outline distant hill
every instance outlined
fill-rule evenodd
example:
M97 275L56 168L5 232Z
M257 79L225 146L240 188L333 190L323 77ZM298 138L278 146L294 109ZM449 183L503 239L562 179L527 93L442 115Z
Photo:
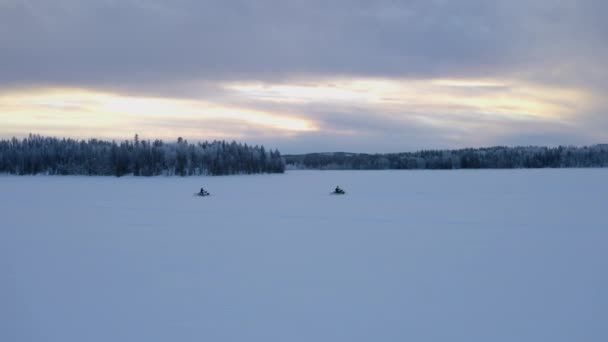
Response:
M313 153L297 155L284 155L286 167L292 169L349 170L409 169L501 169L524 168L560 168L583 167L608 167L608 143L584 147L562 146L552 148L532 146L520 147L510 147L500 146L484 148L472 148L453 150L424 150L416 152L377 154L335 152L331 153Z

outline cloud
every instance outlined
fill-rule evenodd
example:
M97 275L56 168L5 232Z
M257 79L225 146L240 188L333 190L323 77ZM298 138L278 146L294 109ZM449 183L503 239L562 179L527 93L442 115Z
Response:
M584 131L602 134L585 125L579 125L579 111L584 112L593 95L578 89L551 87L507 80L447 79L412 79L325 78L314 81L310 79L276 83L226 82L202 85L208 92L195 98L149 97L73 88L38 88L0 94L0 117L5 123L4 132L36 132L60 135L86 134L113 138L130 137L136 132L149 137L173 138L181 136L191 139L239 139L302 151L318 146L326 150L340 149L354 151L354 147L368 152L410 150L421 148L444 148L496 144L520 135L523 143L533 137L541 144L541 137L554 137L561 133L570 136Z
M193 78L220 79L265 79L303 74L378 76L383 77L476 77L487 75L507 74L548 64L557 66L606 55L605 38L608 30L598 13L607 6L601 1L508 1L490 2L478 0L450 1L320 1L227 1L93 0L89 1L61 0L54 1L6 0L0 4L0 41L3 47L1 82L77 82L118 84Z
M171 139L181 135L199 140L218 138L238 138L249 135L266 133L282 136L300 132L317 130L314 123L309 120L283 114L219 104L201 100L192 100L130 96L79 89L43 89L0 94L0 119L4 124L2 129L6 132L18 132L22 135L27 132L46 133L53 135L66 135L83 137L87 135L120 138L128 137L138 132L148 136Z
M201 135L235 137L262 142L268 141L297 150L331 149L377 151L487 144L515 141L545 143L601 141L607 140L607 103L599 98L608 90L608 72L604 66L608 56L608 25L603 17L608 11L608 2L597 0L560 1L540 0L489 1L479 0L446 1L442 0L384 1L342 0L245 1L145 0L0 0L0 93L37 95L40 89L72 89L64 100L36 107L37 123L16 125L18 109L7 110L5 97L1 135L64 131L78 132L70 121L78 111L87 112L94 105L76 95L81 91L117 98L128 99L139 116L117 109L123 118L121 129L113 129L105 122L120 115L92 116L88 130L80 131L95 136L129 136L141 126L154 135ZM184 103L196 103L199 108L237 108L246 115L231 118L229 112L207 117L183 118ZM141 101L159 100L144 110ZM149 113L163 109L163 116ZM284 129L289 126L307 129ZM123 121L135 117L140 121Z

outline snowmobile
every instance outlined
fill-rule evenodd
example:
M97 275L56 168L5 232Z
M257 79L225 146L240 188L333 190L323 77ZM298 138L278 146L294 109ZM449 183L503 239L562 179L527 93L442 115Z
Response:
M345 191L339 187L336 187L334 191L330 194L337 195L344 195L345 193Z
M194 195L203 197L206 196L210 196L210 193L207 191L203 189L205 188L201 188L200 192L199 192Z

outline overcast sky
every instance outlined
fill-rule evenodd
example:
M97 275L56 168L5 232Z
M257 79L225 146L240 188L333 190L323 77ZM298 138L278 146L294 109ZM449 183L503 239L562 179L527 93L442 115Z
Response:
M608 65L608 1L509 0L328 1L314 0L290 1L101 0L0 0L0 137L23 136L30 132L53 136L130 138L137 132L143 138L232 139L279 148L284 153L326 151L391 152L433 148L455 148L473 146L587 144L608 142Z

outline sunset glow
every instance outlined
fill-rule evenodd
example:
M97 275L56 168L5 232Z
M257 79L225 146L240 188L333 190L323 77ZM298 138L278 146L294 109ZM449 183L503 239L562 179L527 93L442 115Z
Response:
M552 87L509 80L379 79L354 78L350 79L327 79L271 83L242 81L221 84L215 98L168 98L137 96L88 89L66 88L43 88L0 94L0 113L4 134L17 134L25 132L83 137L90 136L125 138L137 133L149 136L171 139L180 136L196 139L247 139L251 136L273 135L287 137L304 136L308 134L332 134L336 136L354 136L364 133L356 128L326 126L323 121L332 120L350 121L348 114L333 115L320 120L310 116L309 108L331 112L333 107L348 111L362 111L373 113L377 119L384 117L395 122L414 123L421 127L448 129L454 134L480 128L479 118L515 122L524 120L541 121L567 125L592 102L592 96L581 89ZM497 127L485 127L483 131L501 134Z
M312 131L317 129L312 121L295 117L256 110L220 105L206 101L145 97L125 96L111 93L77 89L37 89L37 90L9 93L0 95L0 118L4 124L2 129L17 132L26 130L51 134L74 136L81 136L89 134L97 136L116 137L130 136L136 132L142 132L157 137L173 138L179 135L202 138L241 137L243 133L237 129L230 129L229 121L238 128L241 124L253 129L260 129L282 134Z
M355 79L349 80L336 79L296 84L238 83L225 84L225 88L247 98L258 101L299 104L306 103L334 104L368 106L382 111L411 112L423 113L427 115L457 113L464 111L490 115L498 115L515 119L527 116L559 120L585 107L590 101L590 95L583 90L543 86L514 81L454 80L431 79L427 80Z

